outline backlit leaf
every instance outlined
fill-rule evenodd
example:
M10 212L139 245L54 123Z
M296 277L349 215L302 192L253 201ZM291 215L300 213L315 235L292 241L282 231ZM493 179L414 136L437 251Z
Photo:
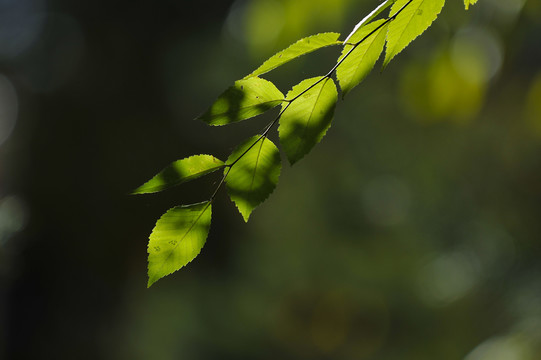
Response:
M224 163L220 160L210 155L195 155L187 158L175 161L161 171L151 179L140 187L133 191L133 194L155 193L190 180L194 179L215 171L223 167Z
M261 136L254 136L243 143L231 154L227 161L228 164L233 164L243 153L244 155L230 169L226 182L227 192L246 222L247 222L252 211L268 197L273 191L277 184L281 169L281 161L279 151L272 141L264 137L257 141ZM229 169L225 169L226 174Z
M148 287L158 280L178 270L190 262L199 254L207 239L211 221L211 202L204 202L202 203L185 206L178 206L171 209L164 214L157 222L150 236L148 247Z
M382 53L385 42L386 32L388 24L382 25L386 20L378 20L362 27L354 34L350 38L350 43L356 43L364 39L347 57L339 66L336 73L339 82L344 96L353 88L359 84L368 74L373 68L376 62ZM352 50L353 45L345 45L341 55L339 61Z
M475 3L479 0L464 0L464 2L466 10L468 10L470 5L476 4Z
M276 88L272 82L256 77L252 78L236 81L234 85L221 94L211 107L203 114L198 118L210 125L224 125L248 119L257 115L261 114L278 105L284 100L284 95Z
M327 46L340 44L343 42L337 41L340 34L330 32L328 33L323 33L311 36L301 39L284 50L279 52L267 60L258 68L252 73L246 76L245 79L260 75L268 72L296 58Z
M383 68L412 41L426 30L438 16L444 6L445 0L412 0L403 10L389 25L388 30L386 52ZM408 3L408 0L397 0L391 8L390 16L394 15Z
M298 97L295 101L291 102L280 118L279 133L280 141L290 163L293 164L299 160L311 150L323 137L331 124L337 99L337 90L332 78L316 77L305 80L293 87L291 91L287 94L287 99L291 100ZM285 108L288 104L286 103L282 106ZM310 87L319 81L316 86Z

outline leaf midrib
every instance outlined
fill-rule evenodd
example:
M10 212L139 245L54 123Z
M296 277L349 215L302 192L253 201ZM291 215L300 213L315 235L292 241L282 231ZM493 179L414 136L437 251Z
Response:
M311 36L300 40L289 47L277 53L270 58L265 61L261 66L245 77L245 79L248 78L261 75L271 71L295 59L313 52L325 47L331 46L338 45L342 44L342 41L336 40L330 43L326 43L320 40L319 44L312 48L310 48L306 51L299 49L297 53L293 56L280 58L279 55L287 54L290 47L297 45L303 40L305 47L308 43L305 40L315 37L319 35L324 35L337 34L330 32ZM277 61L276 65L267 65L275 62L273 61Z
M200 213L195 220L191 225L189 228L178 242L177 244L173 246L172 251L167 255L160 268L160 272L161 272L171 256L176 249L181 243L192 229L202 216L207 210L211 203L209 201L204 208ZM193 245L192 243L192 253L193 251Z
M258 151L256 159L253 173L250 185L250 191L254 190L253 189L253 184L255 180L259 159L261 155L262 148L265 140L265 138L263 138L261 142L261 144Z
M183 183L191 180L200 176L202 176L215 171L225 166L226 165L217 165L219 166L214 166L205 170L202 170L191 175L184 177L179 180L174 181L159 185L151 187L145 190L142 194L147 193L158 192L166 189ZM153 178L141 186L142 189L145 185L155 179Z
M309 125L312 119L314 111L316 107L320 97L326 84L329 79L330 78L326 78L326 79L322 81L322 85L320 89L311 111L310 110L310 115L305 123L302 134L301 139L305 136ZM302 144L302 142L298 142L297 144L295 153L297 153Z
M362 63L369 51L370 51L376 40L385 26L383 26L383 27L371 36L372 40L368 45L369 46L365 47L366 51L360 56L360 59L356 68L349 80L351 86L352 79L355 79L360 71Z
M284 99L279 99L275 100L271 100L254 104L246 106L242 106L237 109L238 110L244 110L253 107L257 107L263 105L264 105L275 102L283 102L286 100ZM210 118L213 119L224 116L225 115L234 112L232 111L227 111L225 112L212 115L209 115ZM276 106L279 104L275 105Z
M426 1L424 0L420 0L419 4L412 13L411 17L403 28L403 29L396 43L393 47L393 52L404 36L405 30L410 24L414 17L416 13L424 2ZM394 57L396 54L392 56Z

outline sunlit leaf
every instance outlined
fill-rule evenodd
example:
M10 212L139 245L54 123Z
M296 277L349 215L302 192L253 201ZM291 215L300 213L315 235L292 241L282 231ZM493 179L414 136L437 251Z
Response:
M464 0L464 2L466 10L468 10L470 5L476 4L475 3L479 0Z
M210 125L224 125L248 119L257 115L261 114L278 105L284 100L284 95L276 88L272 82L256 77L252 78L236 81L234 85L221 94L211 107L203 114L198 118Z
M224 163L220 160L210 155L195 155L187 158L175 161L161 171L147 182L133 191L133 194L155 193L176 185L192 180L217 170L223 167Z
M311 150L323 137L331 124L337 99L337 90L333 80L330 78L316 77L305 80L293 87L291 91L287 94L287 99L291 100L298 97L295 101L291 102L283 114L280 120L279 130L280 142L291 164L293 164L299 160ZM310 87L319 81L316 86ZM283 107L288 105L286 102Z
M382 25L386 20L378 20L360 28L350 39L350 43L356 43L364 39L347 57L339 66L336 72L337 78L339 82L344 96L364 79L373 68L376 62L382 53L385 42L386 32L388 24ZM353 45L345 45L341 55L339 61L352 50Z
M390 16L394 15L407 4L400 14L390 23L388 30L386 50L386 54L383 66L385 68L392 59L399 53L412 41L426 30L438 16L444 6L445 0L414 0L408 4L408 0L397 0L391 8Z
M364 18L355 26L353 30L344 41L344 43L355 43L355 41L352 41L351 38L360 28L366 24L367 24L377 16L383 11L393 4L397 0L385 0L369 14Z
M211 223L211 202L204 202L202 203L185 206L178 206L171 209L164 214L157 222L150 236L148 247L148 287L158 280L180 269L194 259L200 252L206 241Z
M268 197L273 191L277 184L281 169L281 161L279 151L272 141L266 138L257 141L261 136L254 136L243 143L233 151L227 161L228 165L237 162L232 166L226 179L227 192L246 222L247 222L252 211ZM225 169L226 173L230 169Z
M258 68L252 73L246 76L245 79L260 75L268 72L296 58L327 46L340 44L343 42L337 41L340 34L330 32L328 33L323 33L311 36L301 39L284 50L279 52L267 60Z

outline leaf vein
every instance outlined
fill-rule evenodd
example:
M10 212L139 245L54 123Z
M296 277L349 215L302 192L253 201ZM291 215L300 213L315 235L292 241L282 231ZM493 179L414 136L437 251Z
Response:
M414 17L416 12L417 12L424 2L426 0L421 0L419 3L419 4L415 10L412 14L410 18L407 22L403 27L400 36L393 47L393 52L398 45L404 36L405 32L405 30L410 24Z
M304 126L302 136L301 138L305 136L308 129L310 123L313 117L314 112L320 97L326 84L329 79L330 78L326 78L323 82L316 99L312 108L310 112L310 114L307 121ZM299 142L296 147L296 151L298 151L302 144L302 142Z
M176 249L190 232L203 215L207 210L211 204L212 203L208 202L205 207L200 213L195 220L191 225L189 228L178 242L177 244L173 246L172 250L166 257L162 263L160 270L163 270L163 268L166 264L173 253ZM192 242L192 253L193 251L193 244Z
M254 190L253 189L253 184L256 176L257 168L259 163L259 159L261 155L261 153L265 139L266 138L263 138L259 147L258 153L257 155L253 173L250 185L250 191Z

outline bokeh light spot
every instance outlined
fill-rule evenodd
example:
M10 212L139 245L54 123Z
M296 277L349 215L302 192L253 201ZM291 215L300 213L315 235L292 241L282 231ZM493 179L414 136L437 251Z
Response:
M426 303L432 306L445 306L465 296L476 284L479 278L479 273L475 261L465 254L460 252L454 252L435 257L424 267L419 275L419 295Z
M507 336L503 337L498 337L492 338L484 342L475 348L471 353L466 356L465 360L531 360L535 359L531 355L527 346L521 338L517 336Z
M26 207L23 201L19 197L11 195L13 196L8 196L0 200L0 245L3 245L10 239L12 235L22 230L26 224L28 215Z
M446 119L461 123L471 120L479 111L484 101L487 86L485 82L480 80L487 77L473 70L482 68L466 60L464 61L469 67L473 75L469 77L459 73L447 49L437 52L431 61L427 64L411 63L407 65L400 80L401 98L406 109L417 120L421 122L433 122Z
M465 81L479 84L488 82L491 78L495 76L500 69L503 61L503 52L501 42L494 35L484 28L466 28L461 31L454 37L450 52L453 65L458 73Z
M77 20L69 15L53 13L41 15L45 23L43 32L39 39L32 47L28 49L18 66L18 69L25 84L31 89L36 92L47 93L54 91L69 81L73 75L83 57L84 45L84 39L82 30Z
M17 118L18 110L18 98L15 89L9 80L4 76L0 74L0 145L2 145L8 138L14 129Z
M249 2L241 1L237 1L232 7L227 20L227 28L233 37L245 44L250 51L256 55L262 52L268 51L274 47L277 38L284 25L284 10L282 4L275 0L258 0Z
M498 0L488 0L487 3L488 3L496 9L498 16L504 20L510 21L515 19L520 13L525 3L525 0L504 0L506 1ZM538 2L534 0L529 2L531 3Z
M33 44L37 39L43 27L44 18L38 14L44 10L44 0L4 0L0 2L0 58L11 59L21 54Z

